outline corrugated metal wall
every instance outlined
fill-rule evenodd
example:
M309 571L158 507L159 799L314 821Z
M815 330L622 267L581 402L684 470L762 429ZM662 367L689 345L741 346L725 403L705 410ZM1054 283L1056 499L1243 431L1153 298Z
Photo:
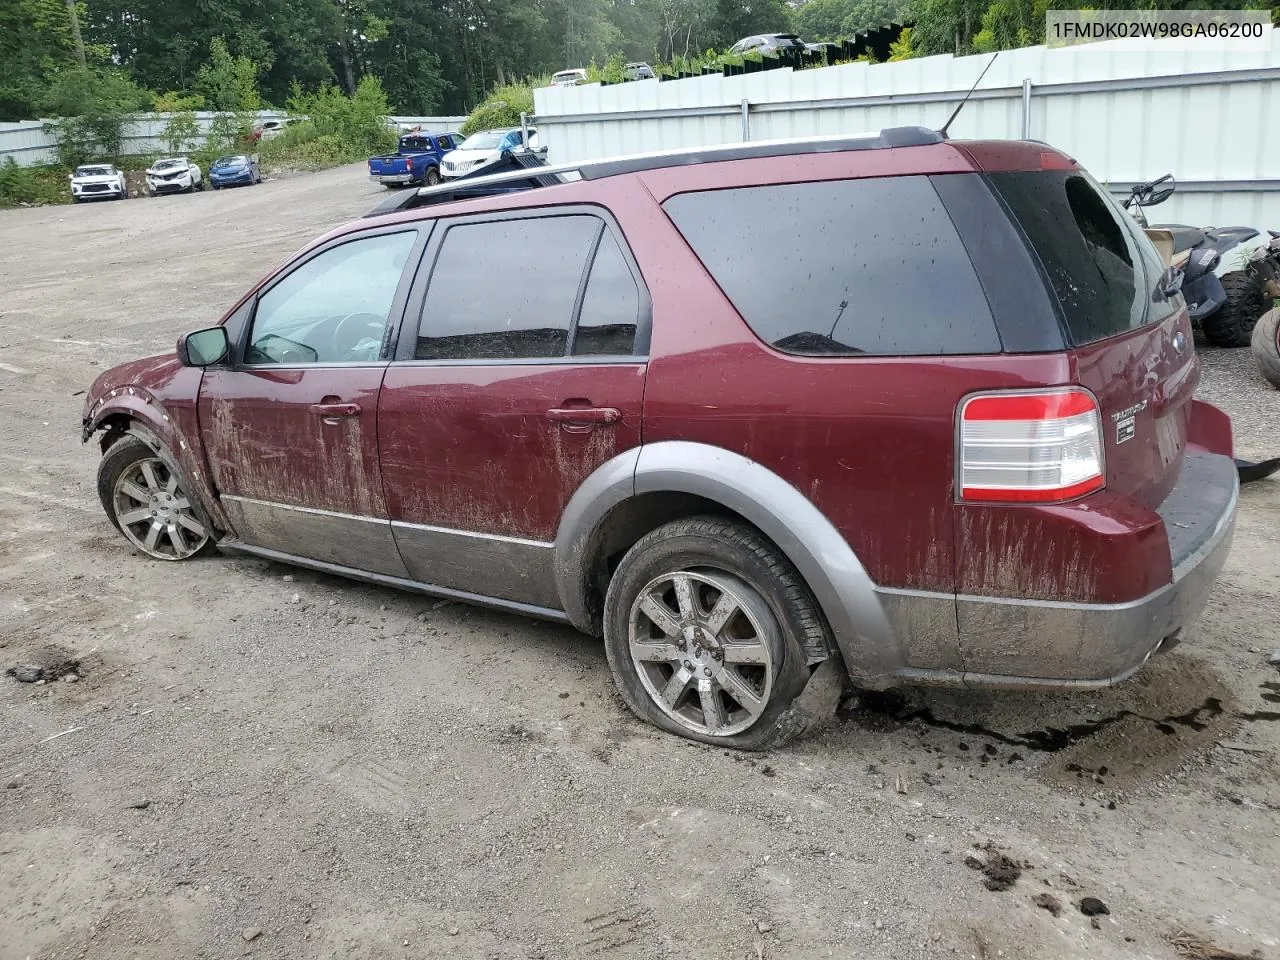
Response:
M1179 49L1177 41L1146 40L1140 52L1106 43L1064 49L1030 48L1002 52L949 132L955 138L1030 138L1045 141L1070 153L1118 193L1134 183L1172 172L1182 185L1171 201L1150 211L1151 219L1208 224L1253 223L1280 228L1280 48L1273 33L1268 51L1229 51L1209 41L1201 50ZM651 81L536 90L535 99L539 133L553 163L741 141L773 138L855 133L908 124L940 127L991 58L939 56L878 65L852 64L795 72L783 69L730 78L712 76L667 82Z
M56 162L55 138L45 131L46 119L0 123L0 163L8 156L23 166ZM171 114L143 114L126 125L123 148L125 155L143 155L168 151L168 146L162 138L162 134ZM467 117L388 117L391 121L404 124L422 124L424 128L448 132L456 131ZM196 117L201 132L207 132L217 114L212 112L197 112ZM260 120L282 118L287 115L281 112L263 111L258 114Z

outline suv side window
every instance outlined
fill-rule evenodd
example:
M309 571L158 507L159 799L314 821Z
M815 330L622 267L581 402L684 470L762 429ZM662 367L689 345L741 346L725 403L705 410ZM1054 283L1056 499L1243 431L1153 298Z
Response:
M780 351L798 355L949 355L999 353L1002 347L988 302L958 232L928 176L900 177L785 184L681 194L667 200L663 207L692 249L755 334Z
M1142 325L1151 318L1139 251L1117 207L1087 175L1078 170L1059 171L991 173L989 180L1013 213L1039 259L1058 300L1072 344L1080 347Z
M423 302L414 360L516 360L580 356L632 356L641 317L642 293L614 230L600 218L584 213L454 224L444 234Z
M245 358L248 364L367 362L379 359L392 303L417 237L416 230L362 237L329 249L301 264L258 298Z

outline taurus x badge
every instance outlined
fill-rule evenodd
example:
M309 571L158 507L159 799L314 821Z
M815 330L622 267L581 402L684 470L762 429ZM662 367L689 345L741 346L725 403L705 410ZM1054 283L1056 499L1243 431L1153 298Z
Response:
M1181 331L1177 331L1172 338L1172 344L1175 350L1178 354L1182 354L1186 348L1186 339L1185 334Z
M1146 400L1114 413L1111 416L1116 426L1116 443L1121 444L1133 438L1136 432L1136 415L1144 410L1148 404ZM1180 332L1177 337L1183 337Z

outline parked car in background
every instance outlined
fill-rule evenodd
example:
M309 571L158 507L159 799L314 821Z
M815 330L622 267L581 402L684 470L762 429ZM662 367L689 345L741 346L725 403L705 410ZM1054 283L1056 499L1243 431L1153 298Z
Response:
M807 46L797 35L777 33L751 36L743 39L734 44L730 49L729 54L758 53L762 55L769 55L789 50L804 50Z
M156 160L146 171L147 188L149 195L154 196L161 193L186 192L205 188L201 168L187 157L173 157Z
M218 158L209 168L209 185L215 190L225 187L257 184L261 182L261 177L257 155L228 155Z
M282 134L292 122L291 118L267 119L253 128L251 136L252 140L256 141L272 139Z
M555 87L561 87L574 86L587 82L587 74L585 69L575 68L560 71L552 75L550 86Z
M109 164L91 164L78 167L69 177L71 187L73 203L98 199L110 200L127 198L127 180L124 172Z
M1186 305L1152 242L1072 158L1040 142L948 140L932 129L900 127L861 137L762 142L515 171L489 178L492 186L539 182L534 189L453 202L464 181L418 191L427 205L357 221L320 238L240 299L219 323L181 338L176 352L107 370L87 391L82 437L103 434L97 488L107 514L136 551L174 562L219 548L568 623L600 637L622 698L638 716L670 732L725 747L767 748L802 732L810 715L794 701L811 681L837 694L842 667L862 687L914 683L1077 689L1116 683L1177 642L1204 607L1231 544L1239 489L1227 416L1193 396L1200 375Z
M486 130L473 134L461 143L458 148L443 157L440 170L442 179L449 179L473 172L499 160L505 152L517 150L525 146L520 128ZM537 128L529 127L530 141L527 146L535 151L541 149L536 138Z
M626 78L630 81L655 78L655 74L650 64L646 62L632 62L624 64L624 71Z
M419 131L399 137L397 154L369 158L368 165L370 178L390 188L412 185L435 185L441 181L441 163L445 155L456 149L462 140L447 132L423 132Z

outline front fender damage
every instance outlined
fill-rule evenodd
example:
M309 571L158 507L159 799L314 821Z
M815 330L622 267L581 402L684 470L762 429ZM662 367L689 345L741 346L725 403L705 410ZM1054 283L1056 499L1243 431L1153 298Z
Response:
M178 478L183 490L187 491L198 519L219 538L234 533L234 529L208 479L199 450L185 439L174 415L150 392L139 386L127 386L111 390L97 399L82 417L81 439L84 443L101 430L103 452L124 435L133 436L149 447Z

